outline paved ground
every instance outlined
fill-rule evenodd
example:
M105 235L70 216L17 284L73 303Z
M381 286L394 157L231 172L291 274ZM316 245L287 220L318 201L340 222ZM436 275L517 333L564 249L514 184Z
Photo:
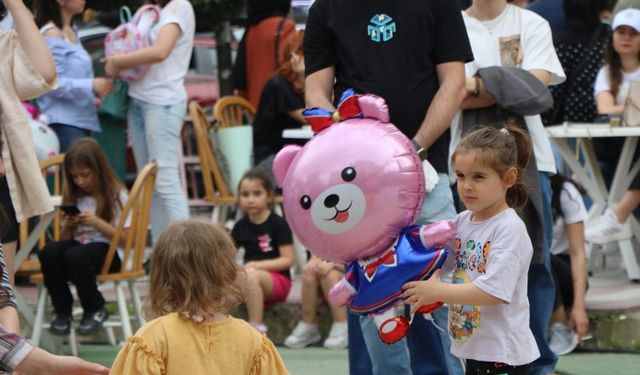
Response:
M573 353L573 354L561 357L557 369L558 373L565 375L635 375L640 374L640 354L594 353ZM278 348L288 368L292 375L324 375L328 374L335 375L348 374L348 359L346 350L328 350L321 348L310 348L294 350L283 348ZM111 364L117 353L117 348L105 345L81 345L79 354L82 358L101 363L107 366Z

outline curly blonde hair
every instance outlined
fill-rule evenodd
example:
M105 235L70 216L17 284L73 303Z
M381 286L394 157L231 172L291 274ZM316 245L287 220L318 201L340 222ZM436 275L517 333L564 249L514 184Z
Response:
M236 252L234 244L225 229L208 221L199 218L170 224L163 232L153 250L151 265L149 299L144 313L147 317L152 318L175 312L183 316L200 317L206 320L216 314L225 314L243 301L244 292L243 287L244 271L235 261Z

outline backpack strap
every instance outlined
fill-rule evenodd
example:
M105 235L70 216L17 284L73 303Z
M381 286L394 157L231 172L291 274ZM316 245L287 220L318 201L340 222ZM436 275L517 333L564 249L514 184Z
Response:
M147 12L151 12L154 13L154 16L152 24L153 24L157 23L160 19L161 15L161 11L159 7L155 5L153 5L147 4L138 9L134 15L132 22L134 24L138 24L143 14Z
M119 12L120 23L122 24L126 23L130 21L132 17L131 12L128 6L124 5L120 7Z
M286 20L286 17L283 17L279 23L277 29L276 29L274 45L274 66L276 70L279 68L279 52L280 40L284 24Z
M58 27L52 22L48 22L48 23L42 26L39 30L39 32L43 35L49 30L56 28Z

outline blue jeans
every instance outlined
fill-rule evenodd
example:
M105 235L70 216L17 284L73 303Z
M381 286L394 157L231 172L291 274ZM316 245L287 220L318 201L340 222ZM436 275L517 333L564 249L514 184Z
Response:
M462 363L450 353L451 342L447 332L436 329L432 323L427 321L419 314L414 317L408 336L392 345L385 344L380 340L376 326L369 317L360 317L358 322L358 316L349 313L349 349L350 373L354 375L373 374L395 374L434 375L446 374L453 375L463 375ZM440 179L433 191L427 194L417 221L418 224L425 224L441 220L452 219L456 214L453 204L452 194L447 174L439 174ZM447 308L442 308L433 314L436 324L446 330L448 326ZM367 351L363 350L365 343Z
M91 131L73 126L59 123L52 123L48 125L56 134L58 138L60 145L60 153L64 153L71 144L77 140L82 138L91 136Z
M179 173L179 147L181 147L180 136L183 123L186 113L186 101L171 105L158 105L131 98L128 115L129 134L138 171L152 160L156 161L158 168L151 208L151 229L152 241L155 243L166 226L175 221L189 219L189 212L187 198L182 188Z
M550 250L552 239L552 232L553 220L551 210L551 198L552 194L550 185L549 174L545 172L539 172L541 190L542 194L544 235L544 263L530 266L528 274L528 295L530 307L530 327L536 340L541 356L531 364L530 375L540 375L553 372L558 358L550 349L548 345L548 329L553 309L555 298L555 287L551 271L550 258Z

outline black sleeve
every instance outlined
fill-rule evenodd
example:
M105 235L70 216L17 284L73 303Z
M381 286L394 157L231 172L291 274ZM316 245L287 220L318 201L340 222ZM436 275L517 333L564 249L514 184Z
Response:
M236 247L237 248L241 246L240 241L240 233L241 229L240 228L242 224L242 221L239 221L235 223L231 232L231 236L234 243Z
M276 232L278 240L277 246L288 245L293 244L293 239L291 230L288 224L285 219L277 215L276 214L277 223L276 228Z
M437 65L442 63L458 61L467 62L473 61L473 55L466 29L459 6L455 1L447 0L440 0L433 3L436 16L434 59L434 63Z
M306 76L328 67L335 65L337 62L337 57L335 49L335 37L327 25L328 17L327 1L321 0L316 0L310 9L305 29L305 34L303 44L305 63L306 66L305 71Z

